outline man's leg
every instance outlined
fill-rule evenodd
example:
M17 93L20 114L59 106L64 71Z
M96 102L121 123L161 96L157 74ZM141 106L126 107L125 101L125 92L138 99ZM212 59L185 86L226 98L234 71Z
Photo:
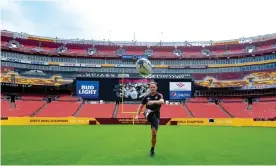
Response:
M155 155L155 151L154 153L157 137L157 132L159 123L159 119L158 119L154 116L152 120L153 120L151 124L152 136L152 141L151 139L152 145L150 155L153 156Z

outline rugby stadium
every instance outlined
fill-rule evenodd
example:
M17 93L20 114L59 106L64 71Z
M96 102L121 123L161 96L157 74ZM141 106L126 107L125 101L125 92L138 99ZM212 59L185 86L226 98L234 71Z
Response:
M67 165L90 165L97 164L112 165L127 164L132 165L227 164L258 164L263 165L276 163L275 153L276 102L276 34L270 34L251 37L220 41L176 42L142 42L124 41L120 42L54 38L1 30L1 113L2 165ZM137 108L149 89L148 83L152 81L158 83L158 89L163 95L165 102L161 109L161 114L159 134L157 138L156 155L153 159L148 156L148 152L150 145L150 133L148 123L141 113L139 120L134 119ZM135 62L141 58L149 59L153 67L153 73L147 78L139 76L135 68ZM15 99L15 107L10 103Z

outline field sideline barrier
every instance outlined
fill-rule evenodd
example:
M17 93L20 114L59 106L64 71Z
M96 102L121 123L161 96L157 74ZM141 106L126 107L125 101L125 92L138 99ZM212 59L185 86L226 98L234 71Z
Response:
M177 123L177 125L187 125L206 126L249 126L276 127L276 121L255 121L251 118L213 118L213 122L210 122L208 118L172 118L170 122L172 123L173 122Z
M88 125L90 121L95 121L95 119L93 118L89 118L71 117L31 117L10 117L6 119L1 118L1 125Z
M63 117L65 118L57 117L11 117L7 118L1 118L1 125L105 125L118 124L141 125L145 125L149 123L145 119L140 119L136 120L132 118L92 118L70 117ZM179 126L183 125L190 126L249 126L270 127L276 127L276 121L255 121L250 118L216 118L212 119L204 118L161 118L160 121L160 125L179 125Z

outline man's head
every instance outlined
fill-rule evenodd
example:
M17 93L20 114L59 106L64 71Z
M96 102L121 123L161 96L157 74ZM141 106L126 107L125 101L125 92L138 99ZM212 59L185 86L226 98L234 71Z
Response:
M155 94L157 91L157 83L153 82L152 82L148 85L150 85L150 92L151 94Z

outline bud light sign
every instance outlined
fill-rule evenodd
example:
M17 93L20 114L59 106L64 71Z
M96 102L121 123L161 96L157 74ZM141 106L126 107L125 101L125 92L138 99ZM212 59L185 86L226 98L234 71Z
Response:
M94 99L98 99L99 97L99 82L97 81L77 81L77 89L76 87L77 92L77 96L84 98Z
M170 100L183 100L187 98L191 97L191 82L170 82Z

